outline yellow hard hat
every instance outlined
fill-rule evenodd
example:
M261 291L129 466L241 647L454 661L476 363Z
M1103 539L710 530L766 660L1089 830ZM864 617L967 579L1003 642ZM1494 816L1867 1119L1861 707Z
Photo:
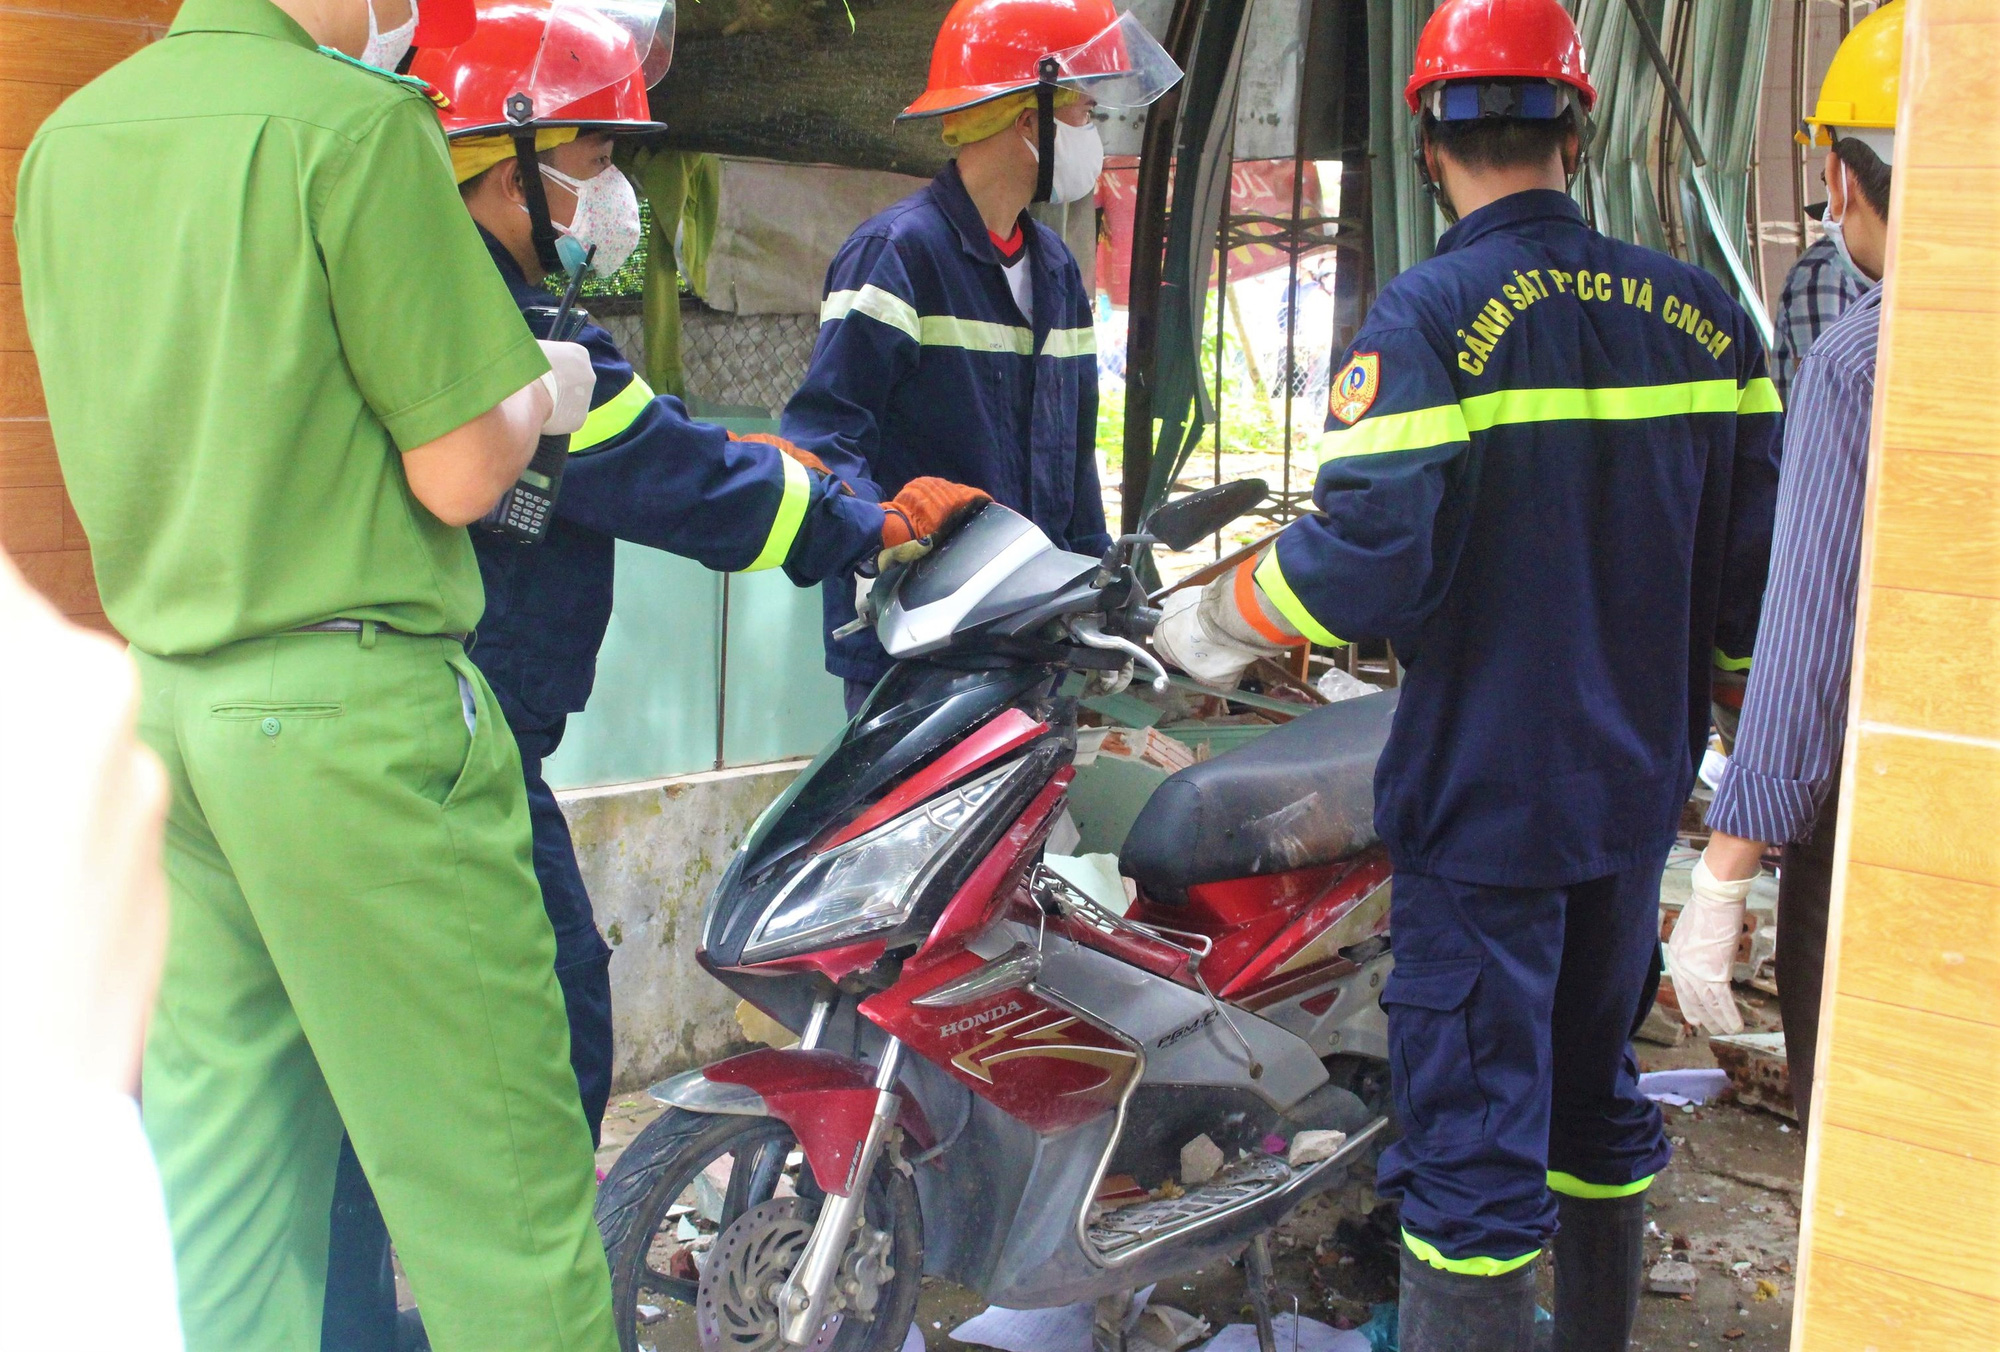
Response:
M1892 129L1896 124L1904 27L1904 5L1901 0L1890 0L1854 26L1835 53L1821 86L1815 113L1805 121L1815 128Z

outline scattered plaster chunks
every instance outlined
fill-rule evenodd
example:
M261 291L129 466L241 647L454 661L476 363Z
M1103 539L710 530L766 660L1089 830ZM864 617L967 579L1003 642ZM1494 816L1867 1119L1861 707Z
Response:
M1286 1162L1295 1168L1329 1159L1343 1147L1346 1141L1346 1134L1339 1130L1314 1130L1299 1131L1291 1141Z
M1184 1144L1180 1153L1180 1174L1182 1183L1189 1187L1199 1186L1211 1180L1224 1164L1224 1153L1205 1133Z
M1648 1288L1652 1293L1670 1296L1690 1296L1694 1294L1698 1281L1699 1273L1693 1264L1666 1258L1655 1264L1648 1273Z

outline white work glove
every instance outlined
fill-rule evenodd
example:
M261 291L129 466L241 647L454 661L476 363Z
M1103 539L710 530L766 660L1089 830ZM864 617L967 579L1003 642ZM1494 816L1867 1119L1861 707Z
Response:
M551 398L552 411L541 428L541 436L573 434L582 427L588 416L596 382L596 374L587 348L579 343L538 340L552 369L540 379Z
M1691 1023L1714 1035L1740 1032L1744 1025L1733 995L1731 978L1746 910L1746 899L1756 876L1727 882L1716 879L1702 857L1693 868L1690 900L1680 914L1665 948L1664 962L1684 1017Z
M1189 587L1168 597L1163 606L1163 617L1152 634L1153 649L1165 662L1182 670L1198 682L1217 689L1234 689L1249 666L1260 657L1272 655L1283 650L1267 643L1245 641L1222 631L1204 612L1204 591Z

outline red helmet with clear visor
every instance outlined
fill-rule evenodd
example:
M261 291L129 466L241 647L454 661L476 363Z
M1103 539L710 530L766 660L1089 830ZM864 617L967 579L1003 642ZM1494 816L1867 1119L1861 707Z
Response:
M665 125L652 120L646 92L667 70L672 58L674 11L671 0L637 4L616 0L487 0L477 6L477 25L469 38L452 47L418 50L409 72L437 88L450 102L439 114L448 136L504 133L525 127L569 127L630 133L663 130Z
M1049 84L1075 90L1109 107L1134 108L1149 105L1182 77L1177 65L1134 15L1117 13L1110 0L958 0L945 18L935 42L926 90L899 115L904 119L938 116L1043 84L1043 61L1050 61Z

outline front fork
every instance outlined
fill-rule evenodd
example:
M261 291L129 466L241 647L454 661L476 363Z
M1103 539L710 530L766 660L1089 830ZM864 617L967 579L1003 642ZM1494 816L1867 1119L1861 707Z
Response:
M845 1194L827 1194L803 1254L779 1293L780 1335L787 1344L801 1347L810 1343L823 1324L828 1295L864 1206L868 1184L884 1140L898 1118L900 1100L896 1088L904 1044L892 1036L885 1044L873 1083L877 1095L870 1123L849 1172Z

